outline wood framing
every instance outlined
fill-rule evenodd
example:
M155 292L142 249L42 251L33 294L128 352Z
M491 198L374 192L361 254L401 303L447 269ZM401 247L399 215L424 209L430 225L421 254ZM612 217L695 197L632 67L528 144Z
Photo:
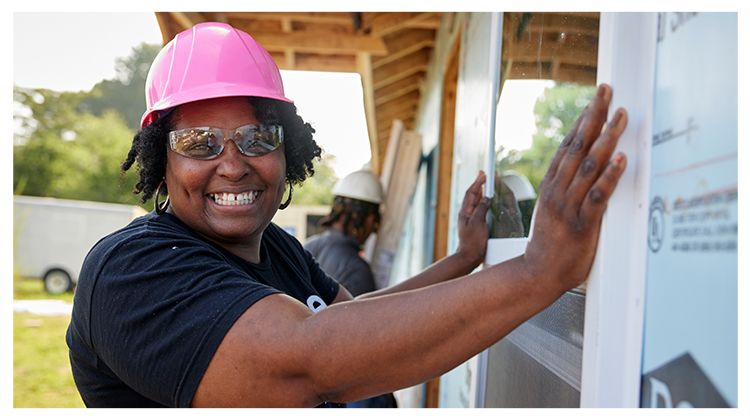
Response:
M380 153L378 147L377 135L378 131L378 127L375 108L376 104L374 96L374 90L372 76L372 64L370 54L366 53L359 53L357 56L357 65L361 78L363 90L363 97L366 114L368 132L371 151L371 166L376 176L380 171Z
M449 55L447 67L443 79L443 89L438 150L436 198L433 255L433 261L438 261L447 255L448 245L453 159L455 119L456 96L457 92L459 51L461 39L459 33L454 40ZM426 382L425 401L425 407L439 407L439 392L440 382L439 377Z

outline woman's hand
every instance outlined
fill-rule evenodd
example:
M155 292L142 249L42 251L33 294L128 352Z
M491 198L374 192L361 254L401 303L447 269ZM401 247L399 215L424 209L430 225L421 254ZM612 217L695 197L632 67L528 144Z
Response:
M486 176L483 171L480 171L477 177L467 190L458 216L458 231L459 243L456 254L471 265L471 270L483 262L486 252L488 233L488 227L486 221L486 214L490 204L490 200L482 195L482 187L486 180Z
M610 159L618 141L627 124L627 115L624 109L618 109L610 122L603 131L613 90L607 85L601 84L595 97L583 112L561 144L541 185L532 234L524 256L525 266L532 278L559 287L561 292L577 286L587 278L595 255L602 217L609 199L626 165L625 155L620 153Z

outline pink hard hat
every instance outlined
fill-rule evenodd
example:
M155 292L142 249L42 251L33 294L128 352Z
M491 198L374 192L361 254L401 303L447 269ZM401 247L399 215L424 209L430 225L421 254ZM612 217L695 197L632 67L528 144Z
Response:
M233 96L258 96L292 103L285 95L279 70L269 53L248 34L224 23L205 22L179 33L161 49L151 65L146 81L145 92L147 108L141 119L141 129L158 119L159 112L185 103L213 98Z

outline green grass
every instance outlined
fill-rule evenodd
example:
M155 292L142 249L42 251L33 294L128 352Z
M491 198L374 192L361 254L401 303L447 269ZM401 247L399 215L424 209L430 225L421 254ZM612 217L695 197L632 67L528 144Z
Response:
M42 279L22 278L20 276L14 275L14 300L54 299L62 300L71 304L73 300L73 292L68 292L56 295L47 293L44 288Z
M65 333L70 320L70 316L41 316L22 313L14 313L14 351L13 355L14 371L14 408L50 408L85 407L74 384L68 357L68 350L65 340Z

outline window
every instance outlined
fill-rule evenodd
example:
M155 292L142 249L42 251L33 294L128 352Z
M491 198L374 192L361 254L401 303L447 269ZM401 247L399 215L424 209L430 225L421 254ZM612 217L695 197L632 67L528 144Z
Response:
M500 70L500 89L496 114L494 196L492 202L491 238L515 238L528 236L537 192L551 160L564 136L595 92L599 17L599 13L504 13Z

